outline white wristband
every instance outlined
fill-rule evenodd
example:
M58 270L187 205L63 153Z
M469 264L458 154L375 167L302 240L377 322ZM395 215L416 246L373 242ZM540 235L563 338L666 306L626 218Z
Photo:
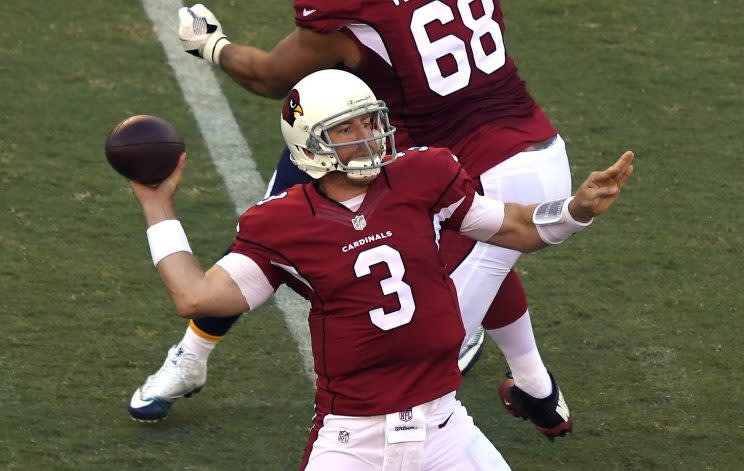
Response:
M593 222L593 218L589 221L585 223L576 221L572 216L568 208L573 197L563 200L541 203L533 213L533 222L541 238L545 243L553 245L562 243L574 234L586 228ZM559 204L561 205L559 214L555 211L555 207Z
M185 233L179 221L177 220L164 220L149 227L146 232L150 249L152 260L155 267L164 258L174 253L181 252L187 252L192 253Z
M219 67L219 58L222 48L231 43L229 40L224 34L215 32L208 37L203 50L203 55L204 59L208 60Z

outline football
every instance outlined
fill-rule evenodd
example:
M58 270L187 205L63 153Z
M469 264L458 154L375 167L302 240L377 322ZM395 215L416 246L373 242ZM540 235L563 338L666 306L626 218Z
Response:
M185 143L180 133L171 123L159 117L147 115L135 115L117 124L111 131L106 140L105 153L109 164L120 174L128 179L145 184L158 184L172 173L178 163L179 157L185 150Z

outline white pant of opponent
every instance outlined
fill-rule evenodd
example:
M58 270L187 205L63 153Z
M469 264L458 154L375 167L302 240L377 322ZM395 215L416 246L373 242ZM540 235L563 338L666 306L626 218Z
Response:
M542 149L522 152L483 173L480 178L485 196L498 200L523 204L532 204L565 198L571 196L571 180L570 169L564 141L559 134L550 146ZM470 253L451 275L455 285L466 331L465 342L472 337L480 324L499 289L502 282L521 254L520 252L478 242Z
M305 471L461 471L493 471L510 470L509 466L495 447L475 425L464 407L452 392L440 398L406 411L385 416L360 417L329 415L325 417L317 438L313 445ZM396 443L398 439L409 440Z

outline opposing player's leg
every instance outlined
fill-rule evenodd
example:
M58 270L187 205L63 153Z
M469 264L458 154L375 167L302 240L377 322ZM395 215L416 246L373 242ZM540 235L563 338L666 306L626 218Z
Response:
M203 318L190 321L181 341L169 349L165 361L159 370L148 378L132 395L128 408L130 415L136 420L146 422L154 422L164 419L168 414L173 403L181 397L188 397L199 392L205 384L207 375L207 361L210 354L239 318L240 314L223 318ZM292 164L289 158L289 151L285 148L279 161L277 168L267 188L267 196L280 192L298 183L306 183L311 178Z
M156 422L166 418L173 403L181 397L189 397L201 391L206 381L207 373L207 362L210 354L240 316L239 315L223 318L206 318L190 321L183 337L179 343L170 348L160 369L148 377L145 381L132 395L128 408L131 417L141 422Z
M513 374L514 387L542 406L524 408L519 414L532 420L541 431L549 436L560 435L571 429L572 419L564 419L557 411L557 402L549 418L537 413L545 410L544 403L554 403L559 396L559 391L542 361L534 337L522 285L514 273L502 295L497 298L502 283L509 273L521 254L515 251L478 243L451 274L457 288L467 338L473 335L484 321L490 335L501 349ZM548 146L540 149L522 152L482 174L480 180L485 195L495 199L527 204L569 196L571 191L570 171L564 143L558 135ZM446 249L443 238L442 250ZM498 305L492 306L495 299Z

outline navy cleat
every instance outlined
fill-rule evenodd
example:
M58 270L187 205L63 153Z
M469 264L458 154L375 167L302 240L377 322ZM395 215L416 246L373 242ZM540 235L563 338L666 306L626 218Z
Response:
M512 378L506 379L499 388L499 394L503 405L512 415L532 422L540 432L551 440L557 437L561 437L572 431L573 421L566 403L553 375L549 373L552 385L552 393L544 399L537 399L527 394L516 386Z
M462 375L465 375L475 364L478 360L484 348L485 330L484 328L479 326L474 335L469 340L466 345L461 351L458 360L458 366Z
M129 413L134 420L145 422L156 422L162 420L167 416L174 401L182 397L190 397L194 394L200 392L206 381L207 369L206 361L199 360L195 354L187 350L179 344L170 348L166 360L156 373L148 377L143 385L135 391L130 401L128 408Z

